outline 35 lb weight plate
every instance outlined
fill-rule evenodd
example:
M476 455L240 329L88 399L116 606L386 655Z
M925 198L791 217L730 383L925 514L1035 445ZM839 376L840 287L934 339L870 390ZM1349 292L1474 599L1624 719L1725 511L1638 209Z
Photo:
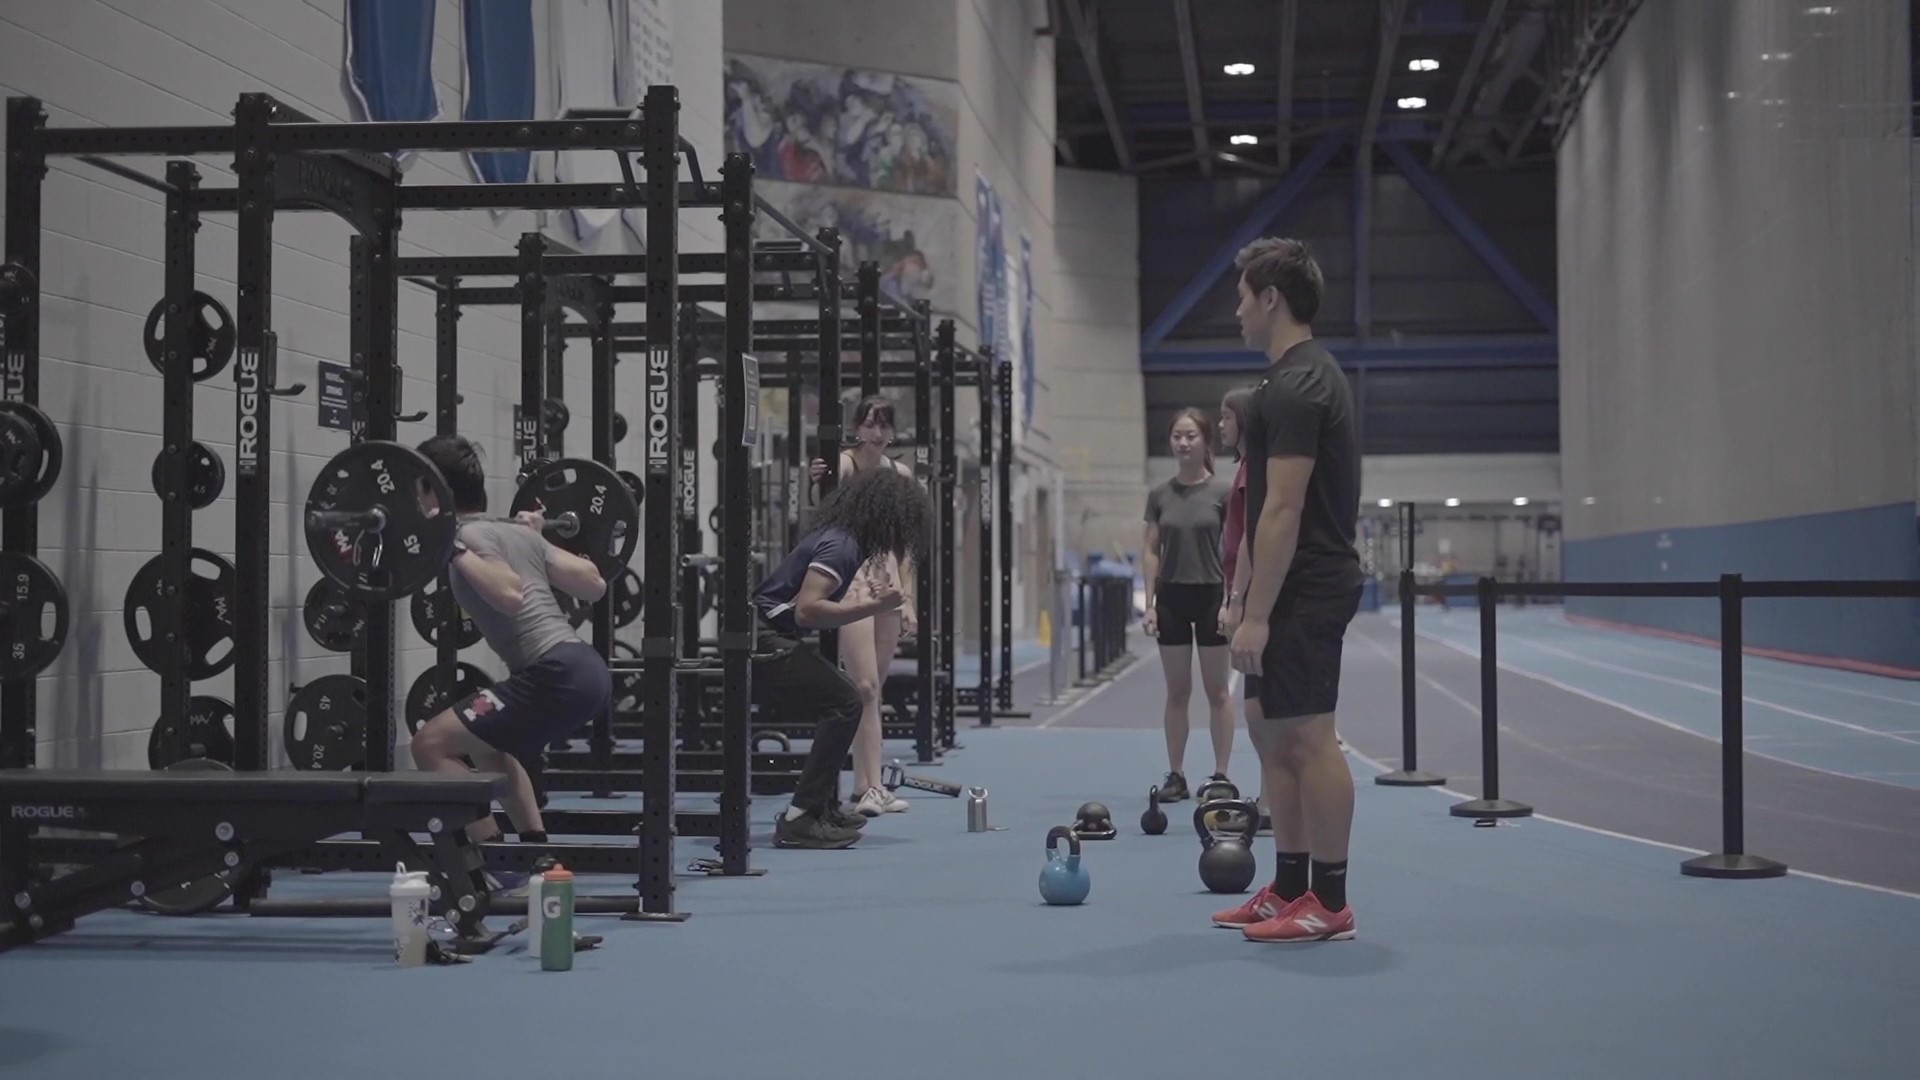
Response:
M137 900L141 907L157 914L183 916L205 913L218 906L230 895L233 881L246 868L242 866L222 870L211 875L169 888L148 891ZM233 771L229 764L208 758L194 757L174 762L165 767L169 771Z
M63 445L58 431L44 412L31 404L15 401L0 401L0 506L21 507L33 504L50 491L59 476L63 459Z
M440 578L434 577L411 596L410 611L414 628L429 645L439 646L444 633L451 629L453 646L457 649L465 649L480 642L483 636L476 622L461 608L450 589L441 589Z
M610 467L589 459L563 458L535 465L513 499L511 514L539 509L550 522L569 512L577 517L578 526L572 537L549 537L555 545L596 562L604 579L611 581L630 561L639 539L638 507L629 488Z
M167 721L164 717L156 723L150 735L148 753L150 768L163 771L187 759L204 758L231 766L236 755L232 727L235 714L231 704L221 698L209 695L195 695L190 699L184 724Z
M233 356L236 337L235 323L229 311L218 301L204 292L196 291L193 295L193 308L186 316L192 320L188 357L192 381L201 382L222 372ZM146 353L153 367L164 374L166 359L165 321L171 314L167 298L163 297L152 308L146 322L144 336Z
M179 493L169 491L163 479L163 465L167 455L164 449L155 459L152 469L152 487L162 499L183 498L193 510L203 509L218 499L224 488L225 476L223 460L211 448L195 440L186 447L187 463L187 479L185 492Z
M365 629L365 611L336 582L323 578L308 591L302 611L304 625L315 642L325 649L336 652L351 651Z
M366 690L364 680L352 675L334 674L321 677L301 687L288 702L283 725L283 742L294 768L315 771L343 771L360 767L365 758Z
M457 525L451 492L438 470L419 452L394 442L368 441L346 448L329 461L316 479L307 501L306 537L309 551L324 575L351 592L376 601L389 601L410 595L438 576L452 554ZM358 520L342 522L343 515L356 515Z
M492 680L484 671L469 663L459 662L451 668L435 667L422 672L410 689L407 697L405 718L409 734L417 733L421 725L451 705L493 684Z
M235 658L233 646L233 609L236 593L236 572L232 564L213 552L194 547L189 554L189 571L183 591L181 639L169 643L160 632L156 610L170 590L180 587L167 582L161 555L150 559L136 574L128 589L123 614L124 626L134 653L148 669L161 674L179 670L194 681L210 678L230 668Z
M38 675L53 663L63 648L69 625L68 597L63 585L50 569L34 557L19 552L0 552L0 632L6 636L0 644L0 679L23 679Z

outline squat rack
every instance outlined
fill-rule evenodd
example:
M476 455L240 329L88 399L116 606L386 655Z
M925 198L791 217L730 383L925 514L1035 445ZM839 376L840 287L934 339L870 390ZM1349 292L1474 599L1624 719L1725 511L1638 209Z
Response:
M242 771L268 768L268 536L258 525L271 509L270 475L261 449L272 446L270 398L298 391L275 386L276 339L271 328L273 225L278 210L328 210L355 226L363 276L355 277L355 322L366 346L353 357L358 439L393 439L398 415L396 254L400 213L409 209L645 207L648 225L647 330L653 341L676 340L677 218L681 206L745 207L751 168L732 159L720 192L699 180L679 182L678 89L666 84L649 88L639 114L613 119L322 124L263 93L241 94L230 126L52 128L38 99L10 97L7 107L6 259L29 283L13 290L4 328L8 397L33 404L38 395L41 200L49 157L69 156L168 194L169 204L168 305L178 315L192 302L192 263L177 256L201 212L237 213L235 560L238 582L233 600L235 764ZM403 185L388 152L421 149L456 151L597 149L617 152L625 184ZM671 750L678 681L665 672L648 682L646 714L658 721L640 832L639 916L673 917L673 776ZM391 770L395 763L393 614L391 602L365 605L366 769ZM676 428L678 381L665 348L648 356L647 468L655 491L677 496L668 462ZM33 766L36 689L30 679L0 685L0 768ZM164 182L99 155L194 155L232 153L237 183L231 189L203 189L190 162L171 162ZM648 618L642 654L673 658L680 646L664 579ZM167 425L160 471L163 489L185 490L188 465L181 421ZM0 531L0 549L37 553L37 510L10 510ZM14 881L27 870L26 829L8 822L0 828L0 876ZM649 556L677 563L678 545L664 505L646 512ZM154 611L163 632L183 638L184 612L177 594ZM165 350L175 359L189 354L188 320L169 318ZM161 551L168 580L185 581L189 550L169 542ZM186 683L168 680L161 715L184 714ZM729 355L745 356L744 304L728 325ZM263 873L234 890L240 905L261 894ZM745 286L746 262L727 259L728 284ZM187 523L170 512L166 540L185 536ZM640 153L645 179L636 183L627 153ZM736 649L743 674L751 643Z

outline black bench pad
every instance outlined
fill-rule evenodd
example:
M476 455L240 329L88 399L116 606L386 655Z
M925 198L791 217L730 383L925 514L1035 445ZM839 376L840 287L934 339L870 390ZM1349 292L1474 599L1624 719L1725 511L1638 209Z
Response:
M111 770L27 770L0 770L0 801L84 802L89 801L160 802L349 804L353 803L402 804L414 802L485 801L506 787L506 778L499 774L472 774L467 776L409 773L375 775L287 770L258 772Z

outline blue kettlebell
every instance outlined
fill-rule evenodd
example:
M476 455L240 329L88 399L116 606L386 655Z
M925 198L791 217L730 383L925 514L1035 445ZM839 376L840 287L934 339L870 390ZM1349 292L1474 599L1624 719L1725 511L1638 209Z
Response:
M1048 859L1040 874L1039 883L1040 893L1047 904L1059 906L1079 905L1089 894L1091 881L1088 872L1081 860L1080 841L1068 826L1056 826L1050 830L1046 840ZM1063 855L1057 850L1056 842L1063 839L1068 843L1067 853Z

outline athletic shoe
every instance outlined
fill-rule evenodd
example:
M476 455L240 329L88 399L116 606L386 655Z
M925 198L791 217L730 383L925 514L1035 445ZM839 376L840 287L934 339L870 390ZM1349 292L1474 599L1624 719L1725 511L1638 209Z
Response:
M526 896L531 875L523 872L494 870L486 872L485 877L488 889L493 896L498 897Z
M1240 929L1267 921L1288 911L1300 901L1295 901L1291 904L1280 900L1269 883L1261 888L1251 899L1236 907L1216 912L1212 917L1213 926L1223 928Z
M1243 928L1243 934L1250 941L1269 943L1290 943L1349 940L1355 936L1356 926L1351 903L1338 913L1329 912L1312 892L1308 893L1274 917Z
M1157 797L1159 802L1170 803L1183 801L1190 797L1190 793L1186 780L1182 774L1175 772L1169 772L1161 784Z
M822 816L830 824L841 828L856 830L863 829L867 822L867 818L858 813L848 809L844 805L836 803L827 810Z
M788 818L783 810L777 821L774 832L775 847L828 850L850 848L862 834L856 829L846 828L827 821L820 814L808 813L798 818Z
M876 786L867 790L861 797L855 808L859 814L866 818L878 817L882 814L904 812L909 806L908 802L883 787Z

